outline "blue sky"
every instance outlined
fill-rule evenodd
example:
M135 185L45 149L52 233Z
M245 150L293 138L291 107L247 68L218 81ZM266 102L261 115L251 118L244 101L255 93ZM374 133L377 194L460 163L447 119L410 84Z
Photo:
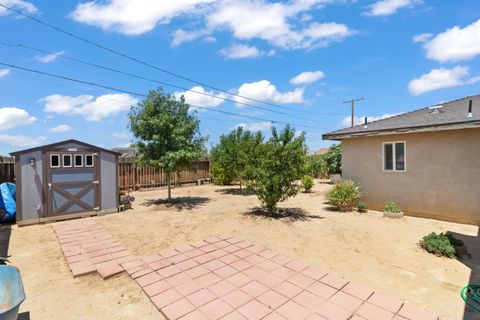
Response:
M165 1L132 0L88 1L40 1L0 0L1 4L20 10L34 17L157 66L218 88L276 105L259 104L186 81L111 54L0 8L0 41L9 44L20 44L56 53L50 56L22 48L0 45L0 62L62 75L141 93L156 88L157 84L74 63L61 57L72 57L213 95L286 113L280 114L190 92L185 93L188 102L204 107L257 117L269 121L262 121L199 110L202 134L210 136L208 145L218 143L218 137L238 125L267 132L273 121L293 123L297 129L306 132L308 147L312 151L332 143L321 139L322 133L343 127L349 124L350 107L342 101L362 96L366 99L357 106L358 123L365 115L371 120L478 93L480 77L480 5L479 1L385 0L380 1L316 0L271 1L267 0L187 0ZM0 65L0 154L47 143L73 138L105 147L123 146L132 141L127 125L127 115L130 105L135 104L141 97L33 74ZM165 86L165 91L178 95L183 91Z

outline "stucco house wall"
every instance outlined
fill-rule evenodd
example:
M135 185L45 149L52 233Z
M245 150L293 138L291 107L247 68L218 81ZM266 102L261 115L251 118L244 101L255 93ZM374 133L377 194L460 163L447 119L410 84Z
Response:
M386 202L390 200L395 201L406 214L425 217L480 225L480 128L467 129L371 136L367 137L347 138L342 140L342 175L344 179L351 179L357 182L361 186L364 199L372 209L382 210ZM406 172L383 172L383 142L406 141Z

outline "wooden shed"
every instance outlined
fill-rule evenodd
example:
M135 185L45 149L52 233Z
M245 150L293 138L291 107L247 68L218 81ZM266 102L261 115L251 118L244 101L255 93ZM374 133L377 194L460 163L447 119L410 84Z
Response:
M117 211L119 199L118 182L118 153L79 141L71 139L69 140L15 152L10 154L15 157L15 170L17 190L17 223L22 224L28 224L86 216Z

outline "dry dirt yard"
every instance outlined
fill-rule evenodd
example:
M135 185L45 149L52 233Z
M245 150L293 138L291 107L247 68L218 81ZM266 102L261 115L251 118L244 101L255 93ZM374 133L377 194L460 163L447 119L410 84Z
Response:
M365 214L333 212L325 202L323 193L330 186L318 180L313 193L303 193L281 205L282 207L301 208L307 211L309 216L275 219L252 214L250 210L260 204L255 196L238 194L233 188L210 185L176 188L172 194L182 201L174 206L167 206L160 200L166 197L166 190L137 191L133 211L94 218L136 255L151 255L164 249L226 233L250 240L279 252L310 263L327 271L368 286L375 290L410 301L430 311L441 314L442 319L476 319L464 314L464 304L459 295L461 287L473 280L478 281L480 246L478 227L410 217L399 220L384 218L377 211ZM164 319L131 278L124 274L103 281L97 274L73 279L64 260L54 232L49 225L38 225L21 228L12 227L9 250L11 262L21 269L27 297L20 310L33 319L63 320L68 319ZM437 257L421 250L417 245L419 238L433 231L438 232L452 231L465 240L473 257L462 261Z

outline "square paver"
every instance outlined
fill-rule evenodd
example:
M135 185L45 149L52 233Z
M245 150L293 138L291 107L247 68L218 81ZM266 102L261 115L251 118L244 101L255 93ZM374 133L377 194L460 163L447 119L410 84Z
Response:
M231 306L236 309L253 299L253 297L252 297L246 293L238 289L237 289L222 297L222 299L228 303Z
M320 279L319 281L332 287L338 289L340 289L345 286L348 282L348 281L342 278L335 276L336 275L327 274L327 275Z
M257 320L261 319L271 312L271 310L266 306L260 302L256 300L252 300L239 308L238 307L238 312L242 314L246 318L249 320Z
M342 291L353 296L363 300L367 300L374 292L374 291L364 286L351 282L349 282L346 286L342 288Z
M293 301L288 301L288 302L279 307L276 311L278 313L288 319L303 320L307 318L312 312L306 308Z
M321 298L314 294L307 291L302 291L302 292L293 298L292 300L297 303L311 310L316 310L323 304L325 300Z
M258 300L268 307L273 310L276 309L288 301L288 298L285 297L277 292L273 290L268 290L268 291L259 296L257 299Z
M216 320L234 311L232 307L227 304L227 303L220 299L216 299L208 303L201 307L200 306L200 311L209 319Z
M278 285L273 288L276 291L286 297L290 299L291 299L301 292L303 289L289 282L285 281Z
M368 320L390 320L393 318L394 314L386 310L376 306L369 303L364 303L363 305L358 308L358 309L355 313L360 316Z
M169 319L172 320L176 320L189 313L195 310L195 306L187 300L188 299L183 298L161 309L162 313Z
M208 290L206 289L202 289L200 290L187 296L187 299L195 305L196 307L200 307L218 298L217 297L217 296Z
M345 293L341 291L338 291L335 295L330 298L329 301L339 306L352 312L356 310L363 304L364 300L355 297Z
M369 297L368 302L372 304L387 310L393 313L397 313L402 306L404 302L399 299L395 298L376 292Z
M316 313L326 319L331 320L349 320L352 314L352 312L351 312L333 304L329 302L326 302L323 304L318 308Z
M255 280L241 287L241 290L245 292L255 298L259 296L269 290L269 288L261 283Z

